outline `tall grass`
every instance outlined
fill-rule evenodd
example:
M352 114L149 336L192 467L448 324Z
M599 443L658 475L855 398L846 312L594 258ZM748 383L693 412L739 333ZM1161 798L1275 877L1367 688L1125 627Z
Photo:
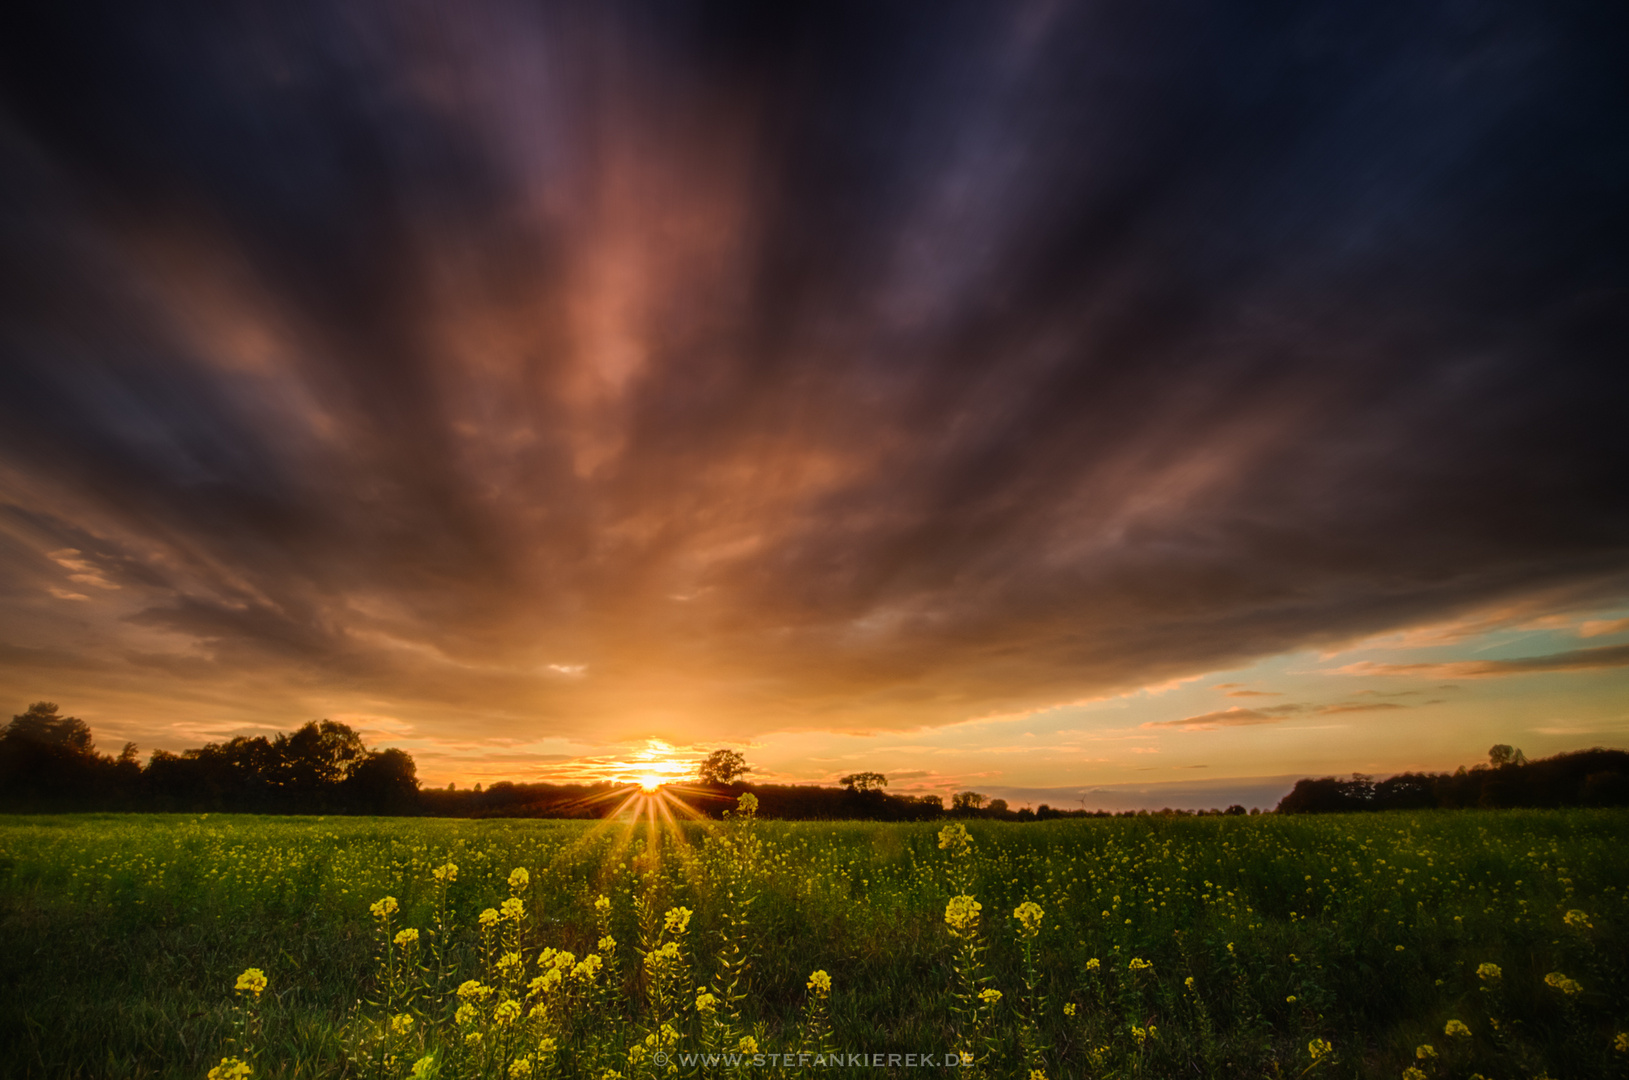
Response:
M1014 824L967 821L965 853L942 843L940 826L738 821L665 827L581 822L129 815L0 818L0 1075L198 1078L235 1056L259 1077L405 1075L422 1059L421 1075L507 1075L525 1058L534 1075L659 1077L656 1053L742 1051L842 1055L803 1071L831 1076L906 1074L906 1055L972 1054L974 1071L993 1077L1405 1077L1605 1077L1629 1074L1629 852L1624 811L1434 812L1349 817L1141 818ZM973 937L946 919L954 896L979 904ZM263 990L235 989L249 967L264 973ZM723 1067L678 1066L681 1075L731 1074Z

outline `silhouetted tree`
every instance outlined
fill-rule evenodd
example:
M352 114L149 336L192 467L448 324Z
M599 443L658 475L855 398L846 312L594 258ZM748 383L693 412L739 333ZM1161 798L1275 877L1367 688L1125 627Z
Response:
M703 784L719 786L730 786L752 769L739 751L728 749L717 749L710 754L698 765L698 777Z
M860 772L847 775L840 778L840 783L850 790L863 793L882 789L888 787L888 781L885 775L877 772Z
M982 794L974 791L969 790L956 793L952 797L952 809L956 811L968 811L977 810L985 804L987 798Z

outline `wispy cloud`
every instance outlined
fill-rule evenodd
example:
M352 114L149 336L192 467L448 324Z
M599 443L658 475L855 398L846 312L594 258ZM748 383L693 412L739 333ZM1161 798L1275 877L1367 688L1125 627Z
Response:
M1401 675L1434 678L1478 678L1554 672L1583 671L1629 666L1629 645L1617 645L1567 651L1540 656L1506 659L1407 663L1385 663L1362 661L1334 669L1335 673L1349 675Z

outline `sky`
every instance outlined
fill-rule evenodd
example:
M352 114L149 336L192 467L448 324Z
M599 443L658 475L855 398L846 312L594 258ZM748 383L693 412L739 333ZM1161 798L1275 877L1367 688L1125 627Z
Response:
M1629 741L1629 85L1621 72L1629 9L1602 3L1203 3L438 4L360 0L351 3L23 5L0 36L0 712L48 699L90 723L102 747L180 748L332 717L413 754L426 783L597 778L639 762L675 773L710 748L741 748L764 780L814 782L867 768L906 791L976 791L1062 806L1272 804L1298 775L1455 768L1508 741L1532 755Z

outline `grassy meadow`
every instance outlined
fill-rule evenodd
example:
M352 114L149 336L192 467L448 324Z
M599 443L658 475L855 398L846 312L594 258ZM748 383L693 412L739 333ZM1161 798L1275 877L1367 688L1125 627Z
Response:
M969 1078L1186 1077L1588 1078L1629 1076L1629 813L1573 810L1234 817L1149 816L1026 823L893 824L732 820L706 824L188 815L0 816L0 1072L33 1077L581 1077L641 1080L669 1075L956 1075Z

